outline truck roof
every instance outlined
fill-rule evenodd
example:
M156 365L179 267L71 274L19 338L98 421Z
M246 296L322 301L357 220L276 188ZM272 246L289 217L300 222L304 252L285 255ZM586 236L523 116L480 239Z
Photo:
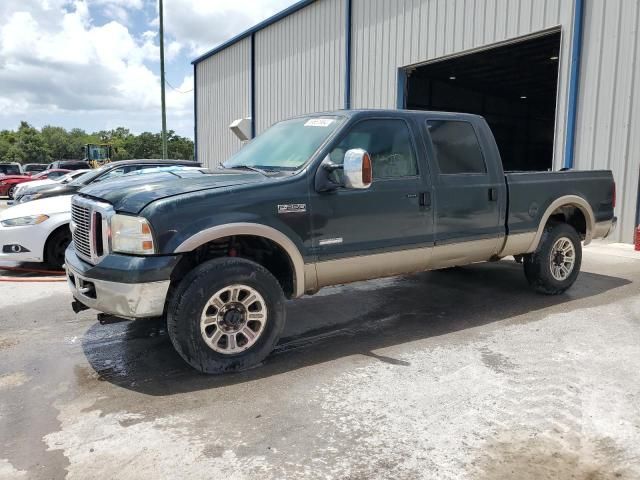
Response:
M374 117L381 114L402 117L424 117L437 115L438 116L452 119L463 120L482 119L480 115L464 113L437 111L417 110L387 109L353 109L351 110L337 110L299 115L298 118L311 117L327 115L349 117Z

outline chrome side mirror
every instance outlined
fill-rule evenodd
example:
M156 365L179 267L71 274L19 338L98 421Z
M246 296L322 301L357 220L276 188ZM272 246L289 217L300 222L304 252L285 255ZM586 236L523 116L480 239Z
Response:
M370 156L364 149L351 149L346 152L344 159L343 169L344 175L344 187L352 189L366 189L370 187L372 182L372 164Z

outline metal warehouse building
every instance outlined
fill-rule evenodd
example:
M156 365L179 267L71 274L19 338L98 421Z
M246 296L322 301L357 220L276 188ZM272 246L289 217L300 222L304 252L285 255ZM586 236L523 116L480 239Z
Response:
M507 170L581 169L613 169L617 185L617 212L620 224L613 240L632 243L634 227L638 222L640 151L640 88L634 88L640 81L640 0L304 0L193 61L195 80L196 151L198 160L210 166L218 165L242 146L228 127L235 119L250 118L252 132L257 135L278 120L297 114L346 108L402 108L459 111L484 115L493 129Z

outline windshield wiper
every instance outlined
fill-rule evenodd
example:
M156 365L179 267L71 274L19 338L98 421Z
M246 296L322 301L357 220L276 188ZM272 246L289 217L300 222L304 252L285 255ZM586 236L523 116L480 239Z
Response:
M268 172L259 168L253 166L245 165L241 165L229 167L223 166L226 169L241 169L248 170L260 173L266 176L268 176Z

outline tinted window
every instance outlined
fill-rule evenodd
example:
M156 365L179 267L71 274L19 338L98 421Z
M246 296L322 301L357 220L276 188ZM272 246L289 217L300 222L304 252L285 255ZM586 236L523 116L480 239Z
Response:
M371 155L374 181L381 178L388 178L414 176L418 174L416 159L411 140L411 135L407 125L404 121L397 119L385 119L383 120L367 120L357 123L346 136L330 154L331 160L338 165L343 163L345 154L348 150L358 148L363 149Z
M21 172L19 167L15 165L0 165L0 175L4 174L7 175L19 175L22 173Z
M431 120L427 122L428 128L435 151L436 159L441 174L481 173L486 173L486 167L480 146L474 130L470 122L454 121Z

